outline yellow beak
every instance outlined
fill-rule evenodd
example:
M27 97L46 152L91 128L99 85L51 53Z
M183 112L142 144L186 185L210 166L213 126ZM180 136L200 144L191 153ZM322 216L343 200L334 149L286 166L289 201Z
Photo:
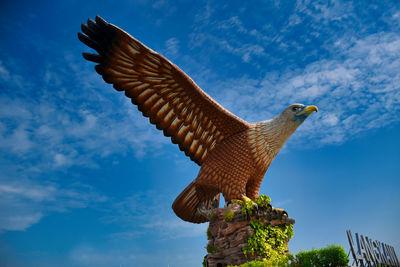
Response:
M298 116L304 114L306 114L308 117L313 111L318 112L318 108L314 105L309 105L311 106L308 106L302 111L295 116Z

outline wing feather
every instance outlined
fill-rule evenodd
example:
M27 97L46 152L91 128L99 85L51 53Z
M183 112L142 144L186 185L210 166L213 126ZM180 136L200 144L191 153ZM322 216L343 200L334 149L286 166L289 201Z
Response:
M78 33L78 37L83 43L97 51L98 54L83 53L84 58L99 64L94 67L107 83L111 83L116 90L123 91L146 117L159 129L163 131L165 136L170 136L173 143L178 144L179 148L200 166L209 152L213 150L215 146L226 138L249 128L249 124L231 113L222 107L197 86L189 77L176 66L165 58L144 45L119 28L96 16L95 21L89 19L87 25L81 24L82 33Z

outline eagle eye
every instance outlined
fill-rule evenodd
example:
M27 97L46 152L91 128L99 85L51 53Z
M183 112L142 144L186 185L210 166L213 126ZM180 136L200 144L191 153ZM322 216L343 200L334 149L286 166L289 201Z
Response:
M293 106L292 111L297 112L299 109L299 107L294 107Z

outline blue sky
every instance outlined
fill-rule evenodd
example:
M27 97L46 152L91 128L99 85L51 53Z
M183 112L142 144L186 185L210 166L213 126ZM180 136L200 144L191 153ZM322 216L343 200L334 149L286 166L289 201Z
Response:
M345 230L350 229L394 246L399 257L400 249L400 138L400 4L396 1L171 1L165 0L151 1L16 1L0 5L0 264L6 266L201 266L206 244L206 224L197 225L179 221L170 207L175 198L197 174L199 168L152 126L122 94L116 92L96 74L91 63L84 61L80 52L89 51L76 37L81 22L98 14L125 30L148 46L166 56L193 78L196 83L221 104L237 115L251 122L266 120L280 113L287 105L298 102L317 105L320 111L312 116L298 129L272 164L263 181L261 192L270 196L274 206L286 209L296 222L290 248L293 253L330 244L339 244L348 249Z

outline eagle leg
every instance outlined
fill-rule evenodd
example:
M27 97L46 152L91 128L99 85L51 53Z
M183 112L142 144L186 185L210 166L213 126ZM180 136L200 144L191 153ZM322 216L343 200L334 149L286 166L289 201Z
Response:
M210 216L210 213L211 209L207 208L205 204L202 202L200 202L197 207L197 209L198 213L207 218L211 217Z
M203 202L200 202L197 207L197 209L198 213L207 218L210 219L212 210L213 210L219 207L219 194L217 194L214 198L214 199L210 201L209 206Z

